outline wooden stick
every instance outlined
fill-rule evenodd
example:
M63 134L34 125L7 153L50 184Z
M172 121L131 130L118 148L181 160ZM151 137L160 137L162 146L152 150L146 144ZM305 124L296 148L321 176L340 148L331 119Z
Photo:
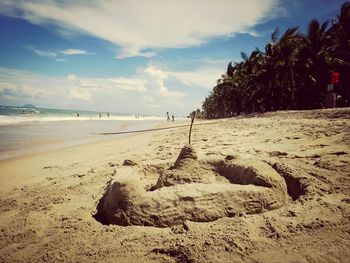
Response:
M196 112L194 111L192 112L191 123L189 133L189 145L191 145L191 136L192 126L195 118Z

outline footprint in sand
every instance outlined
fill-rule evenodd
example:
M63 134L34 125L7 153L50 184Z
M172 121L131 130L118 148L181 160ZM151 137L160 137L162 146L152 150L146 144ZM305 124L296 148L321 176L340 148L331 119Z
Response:
M61 169L62 167L54 165L50 165L52 166L47 166L43 167L44 171L46 169L50 170L53 169Z

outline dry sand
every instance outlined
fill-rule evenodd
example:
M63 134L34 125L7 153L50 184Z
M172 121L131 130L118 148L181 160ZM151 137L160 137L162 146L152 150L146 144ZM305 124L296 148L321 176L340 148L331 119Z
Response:
M181 149L187 142L187 128L160 131L135 135L106 142L62 149L0 162L0 262L250 262L350 262L350 109L341 109L268 113L215 121L195 121L192 138L192 145L199 159L173 166ZM112 196L111 187L117 184L140 190L123 192L127 205L123 206L112 202L107 210L125 214L128 220L111 221L128 226L102 224L100 216L94 216L106 195ZM266 205L268 196L277 200L278 206ZM234 168L239 176L233 180ZM125 159L131 160L127 166L123 164ZM139 211L143 216L134 217Z

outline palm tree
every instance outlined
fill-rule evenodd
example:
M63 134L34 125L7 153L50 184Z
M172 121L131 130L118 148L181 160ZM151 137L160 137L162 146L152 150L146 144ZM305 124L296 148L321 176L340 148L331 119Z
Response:
M333 41L332 45L333 49L331 50L332 58L330 62L334 65L333 68L340 72L342 88L338 91L344 99L346 104L350 106L350 78L349 74L350 70L350 2L347 2L342 5L340 13L336 20L333 23L333 25L329 31L330 34Z
M278 95L276 102L280 109L294 108L295 98L294 100L295 90L294 71L296 56L301 45L301 38L298 32L298 27L293 27L286 30L279 40L277 44L273 46L275 58L275 65L277 84L276 86Z
M334 50L336 54L338 54L339 57L344 59L349 62L350 60L350 2L347 2L342 5L340 14L338 17L337 21L334 21L332 28L330 29L330 33L333 39Z
M329 70L338 70L341 74L341 83L343 87L337 92L350 102L350 2L346 2L342 6L340 14L329 29L327 21L321 24L316 19L310 20L306 34L300 34L297 27L292 27L286 30L279 39L279 28L272 33L270 42L265 47L264 53L257 48L249 56L241 51L242 62L230 62L227 67L226 73L218 80L217 84L203 103L203 109L206 116L210 118L225 117L242 112L263 111L298 108L303 109L320 107L324 96L324 91L328 82Z
M321 24L315 19L312 19L308 26L307 33L303 37L302 45L299 51L297 68L298 74L297 81L301 88L298 93L299 108L305 108L310 107L312 108L319 107L322 101L323 95L328 79L328 70L329 66L327 62L329 56L330 42L330 37L327 30L328 25L328 21Z

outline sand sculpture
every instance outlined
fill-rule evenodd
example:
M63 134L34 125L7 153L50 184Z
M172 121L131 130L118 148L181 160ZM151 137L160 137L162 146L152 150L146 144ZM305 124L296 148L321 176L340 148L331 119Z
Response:
M140 225L164 227L180 224L186 220L201 222L213 221L222 217L230 217L244 213L249 214L260 213L279 208L284 205L288 198L285 179L267 164L256 160L230 157L223 160L215 160L199 161L193 147L189 146L183 147L174 165L160 173L158 179L152 187L148 189L141 177L142 171L129 167L123 167L118 171L118 175L108 186L98 205L97 217L106 224L131 225Z

